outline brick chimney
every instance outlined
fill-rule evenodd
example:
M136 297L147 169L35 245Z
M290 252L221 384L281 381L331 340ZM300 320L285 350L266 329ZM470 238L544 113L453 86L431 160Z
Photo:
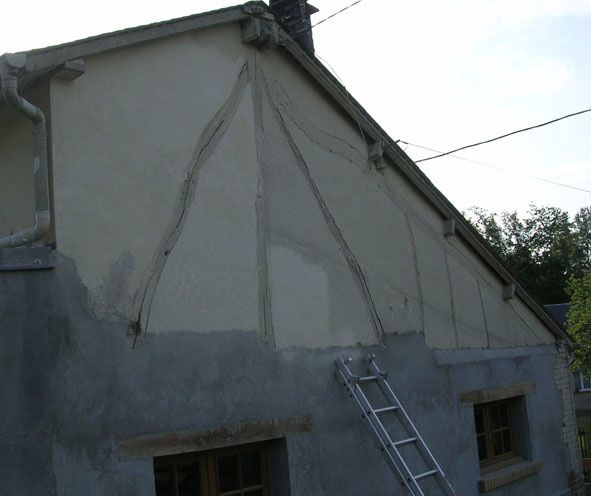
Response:
M307 0L270 0L269 8L271 12L282 27L300 46L309 56L314 56L314 46L311 25L311 15L319 11L314 7L307 4Z

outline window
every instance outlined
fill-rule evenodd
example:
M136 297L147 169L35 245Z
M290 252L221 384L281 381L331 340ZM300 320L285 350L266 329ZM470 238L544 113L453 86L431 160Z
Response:
M263 444L253 444L206 452L163 457L154 459L156 496L269 496L269 486L267 468L267 446Z
M499 462L510 461L517 457L515 438L513 429L511 401L506 400L489 403L478 404L474 405L474 413L478 453L479 460L481 467L501 463Z
M587 377L580 371L573 372L573 378L575 387L575 391L580 392L587 392L591 391L591 380Z
M532 453L527 408L526 394L535 391L535 384L531 382L522 382L497 387L464 392L460 396L460 401L471 406L474 417L475 435L475 447L480 465L479 492L484 493L533 475L542 469L542 461L532 459Z

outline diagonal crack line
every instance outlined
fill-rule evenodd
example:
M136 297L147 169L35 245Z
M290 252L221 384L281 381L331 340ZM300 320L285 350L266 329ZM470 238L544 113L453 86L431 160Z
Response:
M295 157L301 171L315 198L330 232L335 239L345 257L350 268L360 288L377 337L381 339L384 333L383 325L377 311L364 274L354 254L348 245L341 231L323 199L321 194L300 151L291 134L279 109L274 101L267 81L265 80L264 85L270 105L273 110L276 119Z
M128 336L133 338L132 347L135 347L138 337L147 331L153 299L169 255L174 248L182 232L189 209L195 199L198 175L202 168L225 133L235 113L242 98L248 79L248 66L244 64L239 73L230 95L205 128L198 139L192 159L186 173L186 178L181 185L177 198L176 206L167 228L157 248L141 285L136 294L132 314L133 318L128 327Z
M274 82L271 90L278 104L293 124L312 141L329 152L363 169L366 169L368 160L358 149L343 139L319 128L304 115L299 110L279 83ZM324 141L328 141L332 143L323 142L318 136L324 137ZM357 156L356 159L352 158L353 154Z

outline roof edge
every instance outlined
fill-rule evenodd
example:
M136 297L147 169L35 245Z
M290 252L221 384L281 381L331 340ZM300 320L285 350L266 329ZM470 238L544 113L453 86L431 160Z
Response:
M346 114L359 123L364 134L375 142L382 141L384 145L384 153L396 168L426 197L445 218L456 219L456 231L499 276L504 282L516 285L516 293L559 340L564 341L568 348L573 349L575 343L567 332L563 331L505 267L483 238L469 222L437 188L411 159L368 113L362 106L319 60L308 55L301 48L283 29L279 27L280 37L279 44L321 85ZM217 10L129 28L49 47L20 52L28 55L24 73L42 72L68 60L81 58L141 44L165 37L198 29L243 21L269 9L263 1L253 1Z
M523 301L559 340L563 341L571 349L576 345L571 337L555 323L542 307L524 288L517 279L503 264L484 239L469 222L437 188L412 160L366 111L362 106L320 61L307 55L290 36L282 30L280 43L329 94L350 117L360 123L362 130L371 140L384 142L384 153L390 160L440 212L446 218L456 219L456 231L499 276L506 283L515 285L516 293Z
M145 43L153 40L202 28L210 27L239 21L249 18L254 14L248 11L261 8L268 9L267 5L262 0L211 11L115 31L94 36L62 44L20 52L27 55L27 61L23 72L31 72L42 71L51 67L69 60L102 53ZM252 6L251 10L246 7Z

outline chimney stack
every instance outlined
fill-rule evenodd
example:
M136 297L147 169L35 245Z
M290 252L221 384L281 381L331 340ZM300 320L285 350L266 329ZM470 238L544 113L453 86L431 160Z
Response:
M270 0L269 9L281 26L300 46L308 55L314 56L314 46L311 25L311 15L319 11L314 7L307 4L307 0Z

